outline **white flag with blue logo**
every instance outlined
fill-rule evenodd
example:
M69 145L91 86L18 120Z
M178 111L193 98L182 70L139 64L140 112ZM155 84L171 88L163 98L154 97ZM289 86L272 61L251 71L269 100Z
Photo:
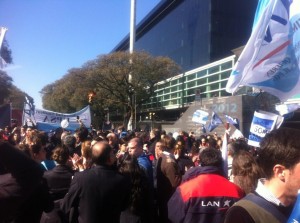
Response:
M201 110L197 110L193 113L192 120L193 122L205 125L208 120L209 113L205 111Z
M300 0L261 0L256 15L260 15L255 22L251 36L240 57L235 65L227 83L226 91L230 93L235 93L240 86L250 86L259 88L277 97L283 102L300 92L300 41Z
M268 133L274 129L278 129L281 125L283 121L283 117L273 113L262 111L255 111L254 114L251 125L250 129L250 133L248 139L248 144L257 147L259 147L260 142L265 136Z

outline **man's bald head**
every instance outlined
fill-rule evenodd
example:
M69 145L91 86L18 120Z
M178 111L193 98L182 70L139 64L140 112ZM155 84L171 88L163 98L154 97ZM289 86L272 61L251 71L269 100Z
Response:
M95 143L92 148L92 162L98 165L112 165L114 161L112 157L113 153L111 146L106 142L104 141L102 141Z

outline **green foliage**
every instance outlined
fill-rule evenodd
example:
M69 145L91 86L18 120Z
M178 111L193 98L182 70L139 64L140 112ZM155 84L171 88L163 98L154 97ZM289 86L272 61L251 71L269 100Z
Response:
M4 39L3 43L2 43L0 55L5 61L6 63L11 64L13 63L12 54L12 52L10 48L9 49L9 45L8 42Z
M12 81L13 81L11 77L6 74L6 72L0 70L0 104L3 104L10 94L10 89L12 86Z
M180 69L172 60L166 57L154 57L144 52L135 52L131 54L127 52L117 52L111 54L99 56L97 59L89 61L78 69L72 69L61 79L44 87L41 92L43 95L43 106L47 109L59 112L74 112L85 107L88 103L88 94L92 91L96 92L95 98L93 96L92 109L96 116L105 114L104 109L109 108L110 111L127 112L132 112L134 104L133 98L136 98L135 105L139 106L153 95L154 91L154 87L156 83L179 73ZM128 79L131 75L132 79Z

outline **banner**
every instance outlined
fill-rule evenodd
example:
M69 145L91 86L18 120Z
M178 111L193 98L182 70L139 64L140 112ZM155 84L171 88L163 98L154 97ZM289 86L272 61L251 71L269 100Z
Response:
M201 110L197 110L193 113L192 120L193 122L205 125L208 120L209 113L205 111Z
M300 39L300 25L299 21L300 17L300 0L260 0L264 4L259 4L256 14L256 19L251 36L243 51L234 67L232 72L227 82L226 91L230 93L236 92L240 86L252 86L263 90L277 97L283 102L300 92Z
M239 120L236 118L234 118L228 115L224 114L225 117L227 122L232 125L236 127L236 129L239 129Z
M248 144L252 146L259 147L261 146L259 144L263 137L264 138L266 134L275 129L279 128L283 121L283 117L272 113L261 111L257 112L256 110L251 124L250 130L250 134L248 140Z
M7 104L0 106L0 128L2 128L2 129L6 126L11 126L11 104Z
M34 111L30 109L26 109L26 104L24 109L23 116L23 125L32 126L32 125L36 125L37 129L42 131L49 132L58 128L61 127L61 123L64 119L68 121L68 126L65 130L73 131L77 129L80 125L79 120L88 128L90 128L91 122L91 120L90 107L88 106L77 112L73 113L59 113L51 111L40 109L35 109Z
M211 120L207 129L209 132L213 131L217 126L223 123L220 117L214 112L213 111Z

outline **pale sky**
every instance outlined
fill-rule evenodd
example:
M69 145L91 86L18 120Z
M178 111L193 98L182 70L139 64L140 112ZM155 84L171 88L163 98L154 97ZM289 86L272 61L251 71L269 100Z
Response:
M110 53L113 48L129 33L130 25L130 6L131 0L0 0L0 26L8 28L5 38L8 42L11 50L14 64L4 69L14 80L14 85L34 98L35 102L36 108L42 108L42 104L40 92L43 87L58 80L72 68L78 68L88 61L95 59L98 55ZM136 25L159 3L159 0L136 0Z

